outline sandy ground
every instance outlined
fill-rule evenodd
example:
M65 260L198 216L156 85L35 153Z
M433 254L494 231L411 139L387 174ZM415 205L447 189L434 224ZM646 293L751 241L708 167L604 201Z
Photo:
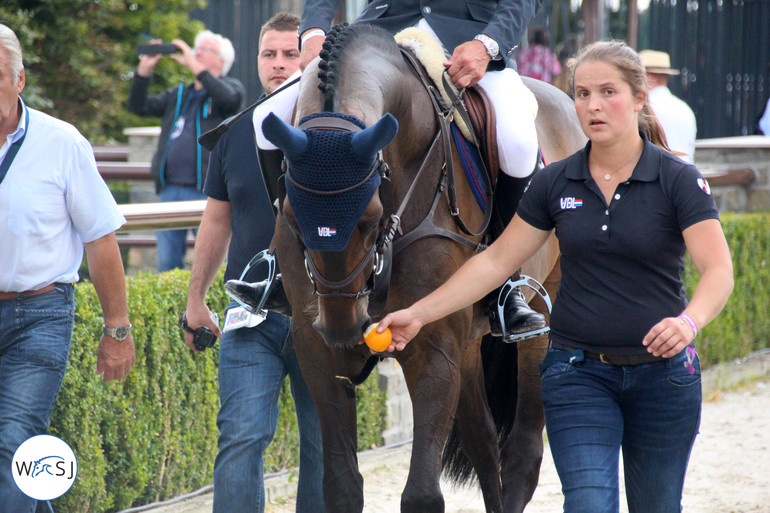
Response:
M683 503L685 512L702 513L770 513L770 382L760 382L743 389L720 393L704 402L701 430L694 447L685 487ZM365 471L365 513L394 513L399 511L400 494L407 478L410 444L393 450L383 463ZM553 513L562 511L563 497L547 444L538 487L532 500L525 511L529 513ZM447 513L471 513L484 512L483 501L476 489L455 489L443 484ZM267 513L294 513L294 499L289 497L275 500L266 508ZM621 496L621 512L626 512L625 499Z

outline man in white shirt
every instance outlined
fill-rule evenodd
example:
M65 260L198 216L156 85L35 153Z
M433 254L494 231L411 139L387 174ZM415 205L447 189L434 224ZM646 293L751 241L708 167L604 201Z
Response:
M671 68L669 55L665 52L650 50L641 50L639 55L646 70L649 93L649 103L664 130L669 147L677 153L680 158L690 163L694 163L694 157L696 133L696 121L694 113L686 103L672 94L667 85L669 78L680 74L679 70Z
M98 345L96 370L106 381L125 378L136 359L127 307L124 271L114 231L125 222L98 171L90 144L73 126L26 106L20 97L26 82L21 47L15 33L0 23L0 510L11 512L51 511L49 505L35 501L20 491L12 477L12 456L25 440L47 432L50 415L65 374L74 321L74 289L85 246L91 278L103 309L104 330Z

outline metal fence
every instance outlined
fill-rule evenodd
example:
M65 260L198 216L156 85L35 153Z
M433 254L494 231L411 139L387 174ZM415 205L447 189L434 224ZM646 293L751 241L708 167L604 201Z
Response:
M695 112L699 139L754 134L758 117L770 95L770 0L652 0L650 4L649 48L666 51L671 55L672 66L681 69L682 75L669 82L672 92L687 102Z

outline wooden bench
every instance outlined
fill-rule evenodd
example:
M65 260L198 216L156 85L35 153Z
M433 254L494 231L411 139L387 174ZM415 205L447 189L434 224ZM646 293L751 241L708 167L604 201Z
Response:
M118 234L116 237L120 247L135 248L154 248L157 244L157 240L156 236L152 234L142 235ZM193 248L195 244L195 239L189 237L186 241L186 246L189 248Z
M92 145L96 161L123 162L127 162L128 158L129 149L127 145Z
M206 199L191 201L121 204L117 206L127 221L119 231L121 233L138 230L159 229L195 228L199 226L206 203Z
M152 180L150 172L150 163L144 162L138 162L134 163L111 161L97 161L97 167L102 177L105 181L116 180L139 180L143 181Z
M701 168L701 172L708 181L711 186L730 186L732 185L747 186L751 185L757 179L756 172L750 168L728 168L724 169L716 168Z

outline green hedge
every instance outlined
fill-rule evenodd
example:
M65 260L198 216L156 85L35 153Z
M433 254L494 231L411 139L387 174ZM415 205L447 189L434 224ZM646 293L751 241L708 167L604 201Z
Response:
M189 272L175 271L158 275L142 274L128 279L129 304L137 353L137 364L124 382L105 385L95 373L95 347L101 332L101 311L93 287L88 283L78 284L76 318L69 368L51 420L51 433L69 442L78 457L79 473L73 488L53 504L62 513L113 511L175 497L210 483L216 447L217 377L217 351L194 355L184 344L176 321L185 307ZM697 345L704 367L743 356L768 346L770 291L770 214L722 214L722 221L734 261L735 289L723 312L698 335ZM265 456L267 473L298 465L298 434L291 395L286 382L280 400L281 418L276 437ZM358 388L360 450L380 444L385 416L385 396L378 388L376 373ZM221 313L228 300L221 287L213 287L206 302ZM692 294L697 275L689 261L684 275L688 296Z
M721 220L731 252L734 268L735 288L724 309L717 318L704 328L696 339L697 349L704 367L738 358L770 346L770 213L721 213ZM689 298L699 277L689 260L684 277Z
M129 306L138 361L124 382L106 384L95 374L96 346L101 334L102 320L98 298L91 283L83 282L76 286L76 317L68 370L51 419L50 433L60 437L71 445L78 459L79 471L73 489L53 503L56 511L76 513L114 511L175 497L211 483L217 436L216 415L218 409L217 350L194 354L186 347L177 321L185 307L189 271L174 271L161 274L141 274L128 279ZM281 416L276 436L266 455L266 473L298 465L298 433L293 403L287 381L280 397ZM359 412L359 442L362 449L380 443L386 413L384 392L378 389L376 372L358 390ZM209 307L221 313L228 301L221 286L212 288L207 298ZM221 271L216 283L221 283Z

